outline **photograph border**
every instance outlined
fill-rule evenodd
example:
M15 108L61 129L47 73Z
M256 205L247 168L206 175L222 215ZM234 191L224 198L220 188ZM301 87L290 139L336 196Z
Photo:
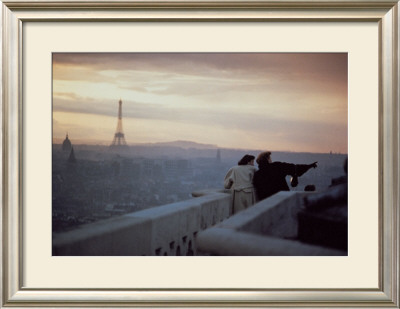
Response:
M334 0L300 1L192 1L86 1L49 1L45 0L31 1L2 1L2 171L2 246L1 250L2 286L1 306L12 306L103 307L138 306L153 307L320 307L399 307L399 155L399 1L338 1ZM23 177L23 78L22 43L24 22L63 22L112 22L119 21L142 22L271 22L275 21L296 22L375 22L379 27L379 196L379 286L375 289L158 289L34 289L23 286L23 235L22 231Z

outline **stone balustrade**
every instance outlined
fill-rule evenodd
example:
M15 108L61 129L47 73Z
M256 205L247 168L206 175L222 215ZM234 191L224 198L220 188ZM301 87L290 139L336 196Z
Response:
M53 234L53 255L66 256L139 256L190 255L198 255L195 239L199 232L222 221L231 215L231 195L223 190L218 191L197 192L192 194L197 198L184 201L156 207L84 225L67 232Z
M198 249L210 255L235 256L329 256L340 256L347 255L348 252L322 246L305 243L298 240L298 215L302 207L304 197L314 193L298 192L288 192L282 191L258 203L220 223L210 228L199 233L197 240Z
M68 256L148 256L221 255L231 256L236 255L278 255L282 256L302 255L306 256L321 255L331 256L338 255L347 255L347 252L322 246L309 244L298 240L298 215L302 208L304 197L314 193L298 192L280 192L231 217L232 211L231 194L229 190L193 192L195 198L184 201L152 208L81 226L74 230L62 233L53 233L53 255Z

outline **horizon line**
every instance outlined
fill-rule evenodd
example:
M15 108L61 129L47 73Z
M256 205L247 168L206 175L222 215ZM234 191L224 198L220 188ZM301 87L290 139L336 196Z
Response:
M348 152L332 151L325 152L317 151L314 152L312 151L282 150L276 150L270 149L266 150L256 149L243 148L231 147L221 147L217 145L207 144L200 143L191 141L177 140L178 141L160 142L154 142L127 144L126 147L143 146L148 145L150 146L160 144L165 144L177 142L187 142L206 146L208 145L214 148L202 148L190 147L193 148L203 150L226 150L249 151L253 151L257 152L270 151L273 153L279 152L296 153L302 153L325 154L331 154L348 155ZM76 145L83 146L94 146L109 147L112 146L108 143L103 142L101 143L90 143L78 142L72 144ZM53 141L51 145L62 145L63 142L61 138L59 143ZM178 146L173 146L179 148L185 148Z

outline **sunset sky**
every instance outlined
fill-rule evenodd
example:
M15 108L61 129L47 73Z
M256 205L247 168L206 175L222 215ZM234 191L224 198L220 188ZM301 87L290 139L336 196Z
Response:
M336 152L347 153L347 53L295 53L291 54L251 53L108 53L101 54L56 53L53 57L53 142L61 142L67 133L73 143L111 144L117 126L118 100L122 99L123 129L128 144L163 142L182 140L215 145L225 148L258 149L307 152Z

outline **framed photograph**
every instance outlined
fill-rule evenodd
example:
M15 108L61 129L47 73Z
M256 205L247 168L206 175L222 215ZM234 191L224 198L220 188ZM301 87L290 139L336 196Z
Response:
M257 255L347 255L347 181L346 170L348 137L347 130L347 99L348 53L268 53L220 52L137 53L53 53L52 156L52 253L58 256L128 256ZM247 250L241 250L236 230L263 236L263 243ZM232 248L223 252L211 250L210 246L216 246L221 231L232 234ZM274 157L274 162L263 164L262 157ZM307 211L302 211L302 195L307 200ZM277 201L267 198L283 190ZM333 204L323 211L315 204ZM291 177L301 183L290 182L290 189L286 177ZM103 230L100 237L92 232L97 229ZM243 243L249 242L248 234L243 234ZM295 205L284 211L291 200ZM278 239L281 249L272 243ZM272 155L262 149L275 150ZM114 99L122 94L124 99Z
M2 197L2 307L37 307L387 307L399 308L399 91L399 9L397 1L147 1L43 1L2 1L2 122ZM272 150L272 159L297 163L293 176L301 175L302 162L321 169L336 179L329 184L318 181L319 173L299 177L300 184L290 192L275 195L236 215L230 192L223 188L225 173L246 153L254 155L247 165L265 150ZM337 220L343 212L336 211L332 236L321 252L316 245L301 245L293 240L288 221L276 222L281 216L276 205L297 205L299 200L311 207L319 193L303 192L344 183L345 178L346 226ZM296 213L307 235L313 239L331 223L322 224L322 230L311 230L309 213ZM280 236L282 240L257 235L256 222L262 227L262 232ZM345 160L346 178L334 173ZM204 173L211 165L214 173Z

